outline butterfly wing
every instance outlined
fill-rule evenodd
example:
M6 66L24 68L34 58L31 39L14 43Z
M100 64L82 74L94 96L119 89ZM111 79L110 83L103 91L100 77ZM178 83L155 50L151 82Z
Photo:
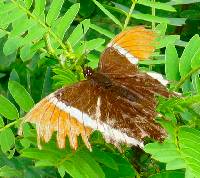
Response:
M65 144L66 136L68 136L72 148L76 149L78 145L77 136L81 135L83 140L88 148L92 149L88 140L91 133L95 130L99 130L108 142L112 142L117 146L122 142L131 145L136 145L143 146L142 139L146 136L152 137L156 139L160 139L165 136L165 132L159 125L154 122L156 101L155 100L155 93L163 95L169 95L165 88L158 81L143 73L139 73L136 64L137 58L132 55L136 54L132 48L125 50L121 47L119 45L123 44L121 38L129 34L123 32L121 36L119 35L105 51L102 56L99 66L98 72L109 78L112 82L112 86L108 89L91 79L83 81L68 87L65 87L51 94L38 103L25 117L23 122L28 122L35 123L38 136L38 144L40 147L40 138L46 142L49 141L54 131L57 131L57 140L59 148L64 148ZM145 34L148 38L149 34L142 27L134 30L136 32L143 30ZM125 94L125 98L122 93L130 93L130 95ZM151 52L153 48L146 48ZM147 53L142 56L147 58ZM138 44L143 45L142 41ZM148 44L146 40L144 44ZM131 34L133 31L129 31Z
M143 27L137 27L121 33L111 41L111 43L105 50L101 57L99 65L98 71L110 79L115 86L122 87L131 92L135 99L135 103L131 106L127 107L132 112L138 113L133 117L133 113L129 118L126 119L127 122L131 122L135 123L136 128L140 128L140 132L132 131L136 133L136 138L142 138L142 135L152 137L159 140L166 136L164 131L154 120L155 116L157 115L155 111L157 102L155 96L160 95L167 97L171 96L170 95L165 86L161 84L161 82L146 73L138 72L137 64L138 60L146 59L150 56L154 49L152 44L152 40L155 40L155 35L152 31L148 30ZM134 130L133 126L131 130Z
M48 142L52 136L53 132L57 131L57 140L59 148L64 148L66 138L68 135L71 147L75 149L78 147L77 137L81 135L84 142L89 149L92 149L88 140L91 133L95 130L100 131L103 135L107 142L111 142L117 146L121 143L125 143L129 145L138 145L143 148L142 137L146 136L144 133L148 132L149 128L146 127L140 128L137 122L140 114L140 105L136 103L135 109L138 110L133 112L130 108L134 103L124 99L111 90L107 90L101 86L95 83L91 80L85 80L71 86L62 88L51 94L38 103L26 116L22 124L25 122L30 122L36 124L36 126L38 137L38 145L40 148L40 140ZM130 120L129 118L135 118L134 120ZM153 126L149 129L155 129Z

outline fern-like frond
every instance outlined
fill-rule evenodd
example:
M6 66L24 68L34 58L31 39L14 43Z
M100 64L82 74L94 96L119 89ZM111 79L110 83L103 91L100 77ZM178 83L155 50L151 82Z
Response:
M184 127L177 128L179 127L173 127L173 126L169 124L168 126L165 125L170 133L169 137L163 144L157 143L150 143L145 146L145 150L146 152L151 154L153 158L161 162L167 163L166 164L166 170L185 169L185 177L188 178L196 178L200 177L200 146L199 142L200 138L200 133L198 130L184 126Z
M70 36L69 40L72 44L72 45L65 39L63 39L67 31L72 24L79 10L80 6L78 3L73 5L63 14L60 12L64 1L62 0L54 0L51 4L49 9L47 12L46 5L46 0L35 0L32 7L33 1L9 0L11 1L5 1L0 3L0 14L1 18L0 23L0 37L7 35L7 40L4 46L3 50L5 55L10 55L18 49L20 49L21 57L23 61L27 61L39 50L42 52L48 53L58 58L59 53L57 49L61 49L64 54L69 58L72 52L72 47L80 41L84 34L82 32L81 26L83 25L85 28L85 34L89 28L90 22L91 21L87 20L83 21ZM39 48L35 47L39 45Z

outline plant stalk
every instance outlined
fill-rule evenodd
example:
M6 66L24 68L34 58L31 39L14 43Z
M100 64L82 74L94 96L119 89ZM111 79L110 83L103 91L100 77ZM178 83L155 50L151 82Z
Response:
M200 70L200 66L198 66L198 67L191 70L187 75L182 78L181 79L178 83L174 88L173 91L177 91L184 83L186 80L187 80L195 73L199 70Z
M128 13L126 18L125 21L123 28L123 30L126 28L130 20L130 18L132 14L135 7L136 2L137 1L133 0L133 2L129 11L129 13Z
M155 16L155 9L156 8L152 7L152 16ZM156 22L152 21L152 30L155 30L155 23ZM155 0L152 0L152 2L155 2Z
M21 118L17 120L10 123L6 125L2 128L0 129L0 133L1 132L6 129L11 127L16 124L23 119Z

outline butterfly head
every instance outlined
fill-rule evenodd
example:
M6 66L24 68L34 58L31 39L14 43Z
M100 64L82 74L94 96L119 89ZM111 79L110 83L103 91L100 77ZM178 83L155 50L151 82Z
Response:
M86 67L83 72L85 77L87 78L92 76L94 72L92 68L90 67Z

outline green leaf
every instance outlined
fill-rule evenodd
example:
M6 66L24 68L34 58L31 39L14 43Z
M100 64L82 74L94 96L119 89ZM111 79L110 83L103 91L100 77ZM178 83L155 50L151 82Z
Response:
M3 49L3 51L6 56L10 55L16 51L21 45L20 40L21 42L21 38L16 36L17 37L9 37L7 41L5 43Z
M94 69L98 67L99 60L99 56L95 54L90 53L90 54L87 55L87 57L90 62L87 64Z
M25 147L25 149L30 147L31 143L31 141L29 139L25 138L24 138L20 140L20 142L23 147L24 149Z
M200 46L196 52L195 50L195 53L192 58L191 61L191 67L194 69L200 67Z
M32 56L35 54L31 52L31 44L28 44L24 46L20 49L20 56L23 61L27 61L32 58Z
M167 24L165 23L161 23L157 25L155 29L156 32L160 35L164 36L166 32L167 28Z
M151 22L164 23L170 24L169 23L171 22L166 18L155 16L148 14L137 13L133 13L131 16L132 18L139 19Z
M188 4L200 2L200 0L172 0L166 4L173 5L186 4Z
M161 64L165 64L165 60L161 59L159 60L145 60L141 61L143 60L139 61L139 64L148 65L152 65Z
M4 18L2 18L0 22L0 26L7 26L12 23L19 19L20 18L25 17L25 16L22 10L20 10L16 8L15 10L13 9L10 13L4 14Z
M1 114L5 117L10 120L14 120L18 118L19 118L19 114L16 108L8 99L1 95L0 96L0 114Z
M101 27L94 24L92 24L91 23L90 28L100 33L101 34L105 35L106 36L111 39L115 37L115 34L114 34L108 30L105 29Z
M30 148L22 151L24 152L21 155L21 156L29 158L38 160L42 160L43 162L43 160L50 161L52 163L56 164L57 160L58 162L61 157L57 155L59 154L55 153L58 151L56 149L55 152L52 152L52 150L39 150L36 148Z
M181 77L182 77L186 76L191 69L191 59L194 58L194 57L196 53L199 49L200 48L198 44L200 43L200 39L199 35L194 35L196 36L193 36L186 46L180 59L179 69Z
M25 44L30 44L30 42L35 41L37 41L43 38L43 36L46 31L45 29L39 26L36 25L34 26L28 30L28 34L23 38L22 43L22 44L27 45Z
M176 145L175 145L171 143L162 143L164 144L156 143L150 143L145 146L145 152L153 154L152 157L157 160L159 159L159 161L164 162L168 162L180 157L179 153L176 148Z
M94 177L98 177L98 173L97 175L96 170L93 170L89 163L87 162L82 158L77 155L76 155L71 159L73 159L73 163L76 167L76 169L77 169L82 173L80 174L85 175L85 177L91 178ZM79 163L78 165L76 164Z
M180 39L180 36L178 35L166 35L161 37L157 40L158 42L158 46L157 44L156 49L158 49L168 46L166 45L175 44L176 41Z
M15 81L10 80L8 84L8 88L11 94L15 100L24 111L27 112L34 106L34 102L30 95L22 85Z
M176 49L174 45L168 45L165 52L165 70L166 76L168 80L177 81L180 79L179 70L179 60L178 55Z
M65 14L60 20L58 19L57 21L59 20L59 23L57 24L56 22L55 32L62 40L63 38L65 33L68 29L76 16L79 10L80 6L80 4L78 3L73 5L72 5Z
M71 34L68 39L68 41L71 45L72 47L76 45L84 36L88 30L90 26L90 21L91 20L87 19L83 21L74 29L74 30ZM83 30L83 26L84 28L84 33Z
M16 70L14 69L13 68L10 74L9 80L13 80L19 82L20 82L20 79L18 74Z
M64 167L66 172L74 178L86 178L83 176L85 175L81 173L77 167L75 162L65 161L63 165L62 163L62 167Z
M150 178L185 178L185 173L186 172L182 171L176 170L178 171L167 171L155 174L151 176L148 177Z
M175 159L169 162L168 163L166 166L166 170L174 170L179 169L186 168L185 161L180 158L176 158L178 159Z
M1 148L4 153L10 150L15 143L15 137L11 129L9 128L7 128L0 132L0 144Z
M93 1L103 12L105 14L114 22L122 28L122 25L118 19L106 9L105 9L103 5L101 5L98 1L94 0Z
M186 169L186 173L190 171L190 175L192 174L197 177L200 177L200 143L199 144L200 136L200 131L189 127L184 126L182 127L176 128L175 127L173 133L172 131L173 137L168 137L167 142L163 143L164 144L156 143L152 143L145 145L145 151L151 154L153 158L159 161L167 163L166 167L168 170L171 169L181 169L185 168Z
M46 160L40 160L36 162L35 165L37 167L51 166L55 166L56 165L51 162L52 161Z
M169 24L172 25L176 26L180 26L184 25L186 20L188 19L184 18L166 18L169 20Z
M28 9L32 6L33 0L25 0L25 4L27 9Z
M44 13L45 8L46 0L35 0L35 8L33 12L35 14L39 16Z
M0 4L0 14L1 16L4 15L9 12L14 10L16 8L15 4L11 3L4 3Z
M2 78L6 76L6 74L4 73L0 73L0 78Z
M60 13L60 11L64 2L64 0L53 0L53 2L51 4L50 8L46 17L46 20L47 24L51 26L55 21L58 17Z
M86 42L86 49L90 51L96 49L105 43L105 40L101 38L97 38Z
M48 66L46 71L44 80L43 85L42 91L41 98L43 98L49 94L50 94L52 87L52 82L51 75L52 71L51 73L51 68L49 67Z
M116 162L115 163L114 159L109 155L110 154L104 151L100 151L102 150L96 149L94 148L92 152L91 153L94 159L98 162L105 165L106 166L115 170L118 170L118 166Z
M16 177L16 175L20 177L23 177L22 173L16 169L8 166L6 164L4 167L3 165L0 169L0 176L3 177Z
M187 42L181 40L177 40L175 43L175 45L183 47L186 47L187 43Z
M200 80L198 72L197 74L193 74L192 79L192 83L193 87L196 92L196 93L200 93Z
M80 55L86 53L84 52L89 52L93 50L96 50L102 52L105 47L101 46L104 44L105 40L101 38L95 38L97 39L93 39L85 42L85 43L77 45L75 49L75 52ZM103 48L103 49L100 48L104 47Z
M65 175L65 167L61 166L59 168L58 166L58 171L61 177L63 178Z
M89 166L94 170L96 171L94 172L98 175L95 177L104 178L105 178L105 175L101 167L100 166L94 159L87 150L80 150L76 153L77 155L77 156L81 158L88 163Z
M0 30L0 38L4 37L6 34L7 36L7 32L1 29Z
M31 19L30 19L27 17L23 17L21 18L20 18L13 23L12 26L13 28L10 34L10 36L14 36L12 37L18 36L23 34L28 30L32 28L32 27L36 25L36 22ZM23 24L22 22L23 20Z
M126 159L122 157L117 154L112 154L112 156L115 161L118 165L118 171L116 170L111 169L107 167L103 167L104 169L104 171L106 175L106 177L113 178L132 178L136 176L135 170L134 170L132 166Z
M172 6L165 3L158 2L154 2L149 0L138 0L137 3L140 4L154 8L168 11L175 12L176 12L176 9Z
M76 82L78 82L78 81L75 75L71 70L67 69L64 70L59 68L55 68L54 67L53 72L57 74L53 76L53 78L58 84L59 82L61 86L66 85L72 84Z
M0 128L4 127L4 121L2 117L0 115Z

